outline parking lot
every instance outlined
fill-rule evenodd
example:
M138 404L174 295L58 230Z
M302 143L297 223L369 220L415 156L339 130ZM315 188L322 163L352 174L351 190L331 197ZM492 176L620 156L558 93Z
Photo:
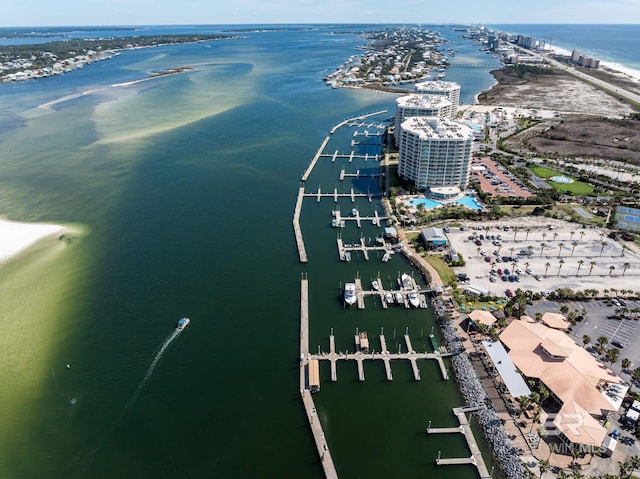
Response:
M607 237L607 231L599 228L581 228L578 224L542 217L525 217L480 224L468 223L463 231L458 227L449 228L447 235L453 250L464 258L466 266L453 268L456 273L467 273L470 283L499 297L508 289L514 290L518 288L535 291L551 291L561 288L570 288L574 290L597 289L601 296L605 290L618 289L629 289L640 280L640 255L627 247L635 247L623 241L616 241Z
M633 319L612 319L607 317L614 315L618 306L608 304L607 300L567 301L558 301L540 300L527 307L526 311L528 316L535 317L535 313L560 312L560 308L565 304L572 311L579 311L583 309L587 312L583 321L579 322L572 329L571 336L578 344L582 344L582 339L585 334L591 337L591 342L587 347L592 347L600 336L607 337L610 346L612 342L620 343L615 346L620 350L620 358L612 367L613 371L627 381L629 380L629 374L622 373L621 358L628 358L632 363L631 369L640 366L640 348L636 347L640 343L637 338L640 327L640 321ZM626 308L640 308L640 301L634 300L625 300ZM599 357L593 350L593 355Z

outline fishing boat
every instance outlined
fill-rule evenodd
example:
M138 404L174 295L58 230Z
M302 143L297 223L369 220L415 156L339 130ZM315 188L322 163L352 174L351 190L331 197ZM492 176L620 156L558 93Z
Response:
M375 291L379 291L380 287L379 282L376 280L371 281L372 287Z
M179 320L175 328L176 330L181 331L189 324L190 320L189 318L183 318Z
M351 305L355 303L357 299L356 294L356 284L354 283L347 283L345 284L344 293L344 300L347 305Z

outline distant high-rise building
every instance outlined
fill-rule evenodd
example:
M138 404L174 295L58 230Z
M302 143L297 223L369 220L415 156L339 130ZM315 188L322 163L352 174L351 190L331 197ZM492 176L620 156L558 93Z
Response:
M407 118L420 116L425 117L453 117L451 101L446 96L421 94L411 94L398 98L396 101L395 121L394 136L397 144L400 135L401 125Z
M451 103L451 116L454 117L457 113L460 95L460 85L454 82L444 81L425 81L427 82L416 83L415 89L418 94L442 96L446 97Z
M445 199L459 195L466 186L469 179L474 132L471 128L447 118L425 117L412 117L407 119L401 124L399 140L399 157L398 172L401 177L413 182L418 189L426 189L431 196Z
M572 52L571 58L571 62L573 63L577 63L580 61L581 53L580 51L574 49Z

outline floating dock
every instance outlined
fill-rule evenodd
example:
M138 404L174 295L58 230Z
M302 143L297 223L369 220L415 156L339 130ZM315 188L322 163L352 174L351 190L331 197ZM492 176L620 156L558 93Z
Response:
M422 352L416 352L410 349L405 353L389 353L384 334L379 335L380 343L380 352L361 352L357 350L357 343L355 352L351 353L339 351L335 352L335 340L332 333L329 338L329 353L323 352L319 354L309 354L307 359L316 359L320 361L329 361L331 365L331 382L337 381L337 371L336 365L338 360L347 361L355 361L357 367L358 381L365 381L364 364L365 361L374 361L381 360L384 364L387 380L393 380L391 365L391 360L408 360L413 370L414 379L417 381L421 380L420 370L417 361L425 359L436 360L439 364L443 380L448 380L449 376L444 363L444 358L452 356L454 354L436 352L432 353ZM409 336L405 334L404 340L408 348L412 346Z
M458 427L442 428L432 428L430 422L426 432L430 434L457 433L462 433L465 437L472 455L464 458L441 458L441 453L439 450L436 462L437 465L448 465L473 464L477 469L479 474L482 479L490 479L492 476L488 470L481 454L476 440L471 429L471 427L466 416L466 412L470 412L481 409L480 407L469 407L465 408L454 408L453 411L457 418L460 424Z

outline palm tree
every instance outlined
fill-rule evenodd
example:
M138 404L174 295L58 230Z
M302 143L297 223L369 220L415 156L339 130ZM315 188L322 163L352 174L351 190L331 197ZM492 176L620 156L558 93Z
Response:
M550 469L550 464L548 460L542 459L539 462L538 467L539 465L540 476L538 477L542 478L543 474L549 471Z
M575 248L578 244L578 242L576 241L572 241L572 245L571 256L573 256Z
M520 228L521 227L515 226L513 227L514 235L513 239L515 242L516 238L516 234L519 232Z
M615 267L616 266L613 265L609 266L609 268L610 272L609 275L610 277L613 271L614 269L615 271Z
M570 239L571 241L575 233L575 230L571 230L573 231L570 231Z
M536 311L535 316L536 321L540 322L542 318L542 316L543 316L541 312L537 312Z
M578 268L576 274L577 277L579 274L579 272L581 268L584 263L584 260L580 259L578 262Z
M590 263L590 267L589 276L590 276L594 267L597 263L595 261L591 261Z
M571 474L572 479L582 479L584 478L584 474L579 471L580 470L574 469Z
M607 349L605 356L606 359L610 364L611 367L619 358L620 354L620 350L616 348L612 348L608 350Z
M528 227L525 231L526 231L526 236L525 240L528 240L529 233L532 231L532 228Z
M629 262L625 262L623 265L623 271L622 276L624 276L627 269L631 266Z
M600 256L602 256L603 251L605 247L606 247L608 243L605 241L601 241L601 249Z
M633 456L630 460L630 461L632 468L631 474L634 474L632 473L636 471L635 470L640 468L640 457L638 456Z
M545 264L545 278L547 275L548 268L552 265L548 262L546 263Z
M529 253L530 256L532 253L533 247L532 245L528 245L527 248L527 249Z
M629 369L632 363L631 362L628 358L623 358L621 361L621 365L623 369L624 370L625 370Z
M512 257L515 249L515 247L512 247L509 249L510 251Z
M597 340L596 345L599 346L606 346L608 343L608 338L605 336L600 336Z
M553 238L555 241L558 236L558 232L554 232L553 234Z
M540 244L541 250L540 257L541 257L546 246L548 246L544 242Z
M563 470L562 470L558 472L557 477L559 479L569 479L569 475Z
M559 262L559 267L557 276L560 276L560 272L562 267L565 262L563 259L560 259Z
M558 257L562 256L561 255L562 249L564 248L564 244L562 243L561 243L557 246L559 246L559 252Z
M591 342L591 337L588 335L583 335L582 340L584 347Z
M585 234L585 233L586 232L582 231L581 230L580 235L581 240L582 240Z
M480 255L481 247L477 247L477 257L481 256Z

